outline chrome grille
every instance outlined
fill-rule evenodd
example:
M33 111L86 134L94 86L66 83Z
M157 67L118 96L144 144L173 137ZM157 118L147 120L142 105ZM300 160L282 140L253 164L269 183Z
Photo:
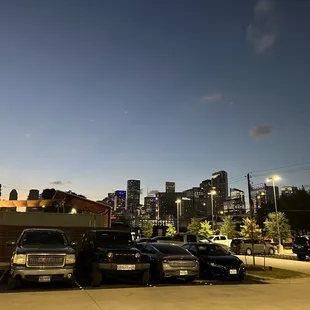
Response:
M135 264L137 263L137 259L135 257L135 253L126 254L124 253L114 253L114 258L113 256L114 263L119 264Z
M65 265L65 254L29 254L28 253L26 266L29 267L45 268L62 267Z
M196 261L194 260L169 260L168 263L171 267L194 267L196 265Z

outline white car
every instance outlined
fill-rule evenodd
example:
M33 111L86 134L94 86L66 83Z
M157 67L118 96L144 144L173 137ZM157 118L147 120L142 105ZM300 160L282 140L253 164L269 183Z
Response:
M228 237L224 235L213 235L215 236L210 236L209 239L211 241L214 243L218 244L222 244L230 248L232 239L228 239Z

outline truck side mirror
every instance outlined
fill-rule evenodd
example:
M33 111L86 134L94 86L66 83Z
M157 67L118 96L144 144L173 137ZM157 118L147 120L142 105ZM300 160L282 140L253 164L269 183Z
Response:
M6 245L11 246L15 246L16 244L16 242L14 241L8 241L7 240Z

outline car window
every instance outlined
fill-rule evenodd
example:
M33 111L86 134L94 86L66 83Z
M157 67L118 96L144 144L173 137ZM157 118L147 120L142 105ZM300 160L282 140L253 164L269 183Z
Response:
M21 240L21 244L23 245L30 244L61 244L65 245L69 244L64 234L59 231L38 230L34 230L36 231L29 231L25 232Z
M166 255L188 255L188 252L182 247L177 246L169 244L157 244L152 246L162 253Z
M156 252L156 251L153 247L148 245L148 247L147 245L144 249L144 253L153 254L157 253Z
M187 242L196 242L197 241L196 238L197 240L196 235L192 235L188 234L187 237Z
M294 242L296 245L305 245L307 241L307 238L305 237L297 237Z
M189 250L190 246L188 245L184 245L183 248L186 248L184 249Z
M195 245L191 245L189 249L191 253L192 252L195 256L198 252L197 247Z
M197 247L199 252L202 254L213 256L219 256L226 255L229 253L226 251L220 246L213 244L205 244L203 245L198 245Z
M220 239L221 240L226 240L226 237L225 236L221 236Z
M220 240L219 239L219 237L214 237L214 241Z

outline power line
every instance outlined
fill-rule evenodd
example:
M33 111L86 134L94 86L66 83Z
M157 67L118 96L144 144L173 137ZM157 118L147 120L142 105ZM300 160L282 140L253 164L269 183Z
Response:
M292 167L304 165L310 165L310 161L307 162L299 163L283 166L273 168L265 169L260 170L252 171L252 173L261 172L276 170L278 170Z

